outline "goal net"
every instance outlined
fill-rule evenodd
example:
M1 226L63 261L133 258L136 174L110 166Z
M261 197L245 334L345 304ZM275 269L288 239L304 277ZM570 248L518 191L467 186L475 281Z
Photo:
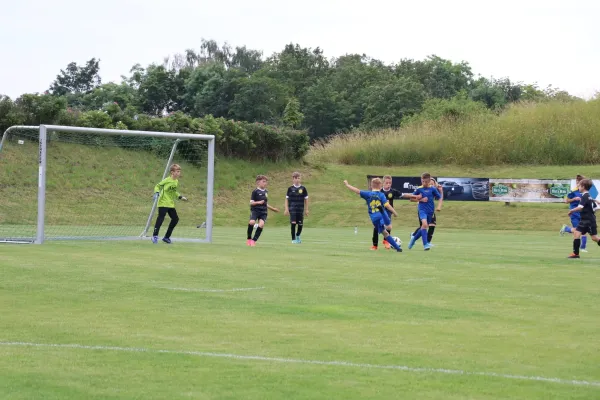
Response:
M155 185L169 175L170 166L177 163L181 168L178 191L189 201L176 200L175 205L179 220L171 237L173 241L211 242L214 169L214 136L208 135L118 130L42 125L38 127L11 127L3 135L0 143L0 242L42 243L46 240L68 240L77 239L100 240L151 239L158 211L157 199L153 197ZM170 220L167 215L159 231L159 239L166 233Z

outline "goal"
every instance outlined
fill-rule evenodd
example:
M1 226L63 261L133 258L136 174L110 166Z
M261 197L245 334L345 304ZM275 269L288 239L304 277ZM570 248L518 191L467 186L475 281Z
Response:
M171 164L179 164L182 170L178 190L188 201L177 201L175 206L180 219L171 237L172 241L201 242L212 242L215 139L214 135L137 131L46 125L34 126L12 126L5 131L0 142L0 242L41 244L49 240L115 240L150 239L153 233L158 200L153 197L155 185L168 175ZM167 215L159 233L160 238L166 232L169 222Z

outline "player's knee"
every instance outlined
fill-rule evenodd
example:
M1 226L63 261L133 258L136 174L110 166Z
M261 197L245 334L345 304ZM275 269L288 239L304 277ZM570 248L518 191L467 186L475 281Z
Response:
M295 221L291 221L292 226L293 225L296 225L298 223Z
M264 220L259 220L258 225L260 228L263 228L265 223Z
M172 222L175 224L177 224L179 222L179 218L178 216L174 216L176 217L172 218Z
M251 225L255 225L256 221L254 220L249 220L249 223L247 224Z

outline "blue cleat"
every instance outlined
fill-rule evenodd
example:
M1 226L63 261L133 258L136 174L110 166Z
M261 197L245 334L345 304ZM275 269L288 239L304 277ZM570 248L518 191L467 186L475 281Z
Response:
M415 236L411 234L410 240L408 245L408 249L412 249L412 248L414 245L416 241L416 240Z
M170 238L164 238L161 240L167 244L171 244L172 242Z
M158 242L158 236L153 236L152 239L151 238L153 244L157 244Z
M424 250L426 251L430 250L432 246L430 245L432 244L426 243L428 244L424 245Z

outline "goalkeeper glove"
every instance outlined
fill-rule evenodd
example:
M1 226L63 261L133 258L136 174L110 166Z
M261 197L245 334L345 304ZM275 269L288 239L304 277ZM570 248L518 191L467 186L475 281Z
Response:
M183 196L179 196L179 199L184 201L188 201L188 199L187 198Z

